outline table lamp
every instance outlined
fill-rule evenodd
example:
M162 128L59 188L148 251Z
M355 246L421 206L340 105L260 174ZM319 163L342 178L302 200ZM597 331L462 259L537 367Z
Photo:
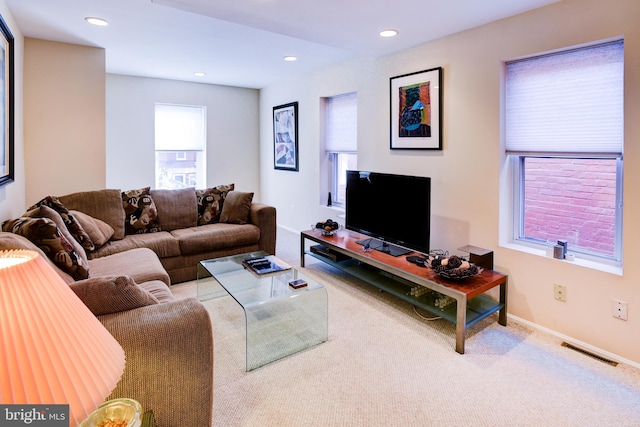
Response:
M121 346L38 252L26 250L0 250L0 404L69 404L69 426L77 426L109 396L122 375L125 363L125 354Z

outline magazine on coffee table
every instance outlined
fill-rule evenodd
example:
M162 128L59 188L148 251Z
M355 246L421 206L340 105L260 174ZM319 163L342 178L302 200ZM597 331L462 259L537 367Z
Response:
M282 260L273 255L268 255L266 256L261 256L249 257L242 260L242 265L254 273L260 275L291 269L291 266Z

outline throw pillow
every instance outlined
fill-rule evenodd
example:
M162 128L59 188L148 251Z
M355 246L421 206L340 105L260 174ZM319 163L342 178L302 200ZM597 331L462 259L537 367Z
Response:
M198 220L197 225L204 225L219 222L219 219L224 203L226 197L229 192L234 190L235 185L232 183L228 185L221 185L203 190L196 190L197 203L198 209Z
M75 240L67 228L60 214L53 209L45 205L41 205L41 206L25 213L22 217L41 218L47 218L53 221L63 235L72 246L74 251L83 259L85 265L88 265L86 252L79 242Z
M88 276L88 264L73 250L73 246L64 236L53 220L46 218L37 218L23 217L18 219L8 220L3 223L2 230L14 233L25 237L41 249L56 266L68 274L76 280L86 279Z
M220 217L220 222L238 224L246 224L249 220L250 209L254 193L252 192L244 192L232 191L227 194Z
M144 188L122 192L123 205L125 212L125 234L136 234L156 232L160 231L157 215L157 208L150 194L150 186Z
M156 297L144 289L138 286L132 278L128 276L120 276L116 277L97 277L74 283L70 287L95 316L120 312L150 305L154 305L159 303Z
M67 208L63 205L57 197L53 196L48 196L43 199L32 206L28 209L29 211L43 205L50 207L60 214L68 230L74 238L76 240L87 250L92 251L95 249L94 245L89 236L75 219L69 212Z
M112 238L114 234L114 229L108 224L96 218L94 218L82 212L78 211L70 210L70 212L81 225L90 237L93 242L96 249L102 246Z

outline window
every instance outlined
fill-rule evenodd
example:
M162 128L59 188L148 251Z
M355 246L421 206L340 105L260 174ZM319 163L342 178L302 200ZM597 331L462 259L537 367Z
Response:
M328 190L331 194L333 204L343 206L345 202L346 182L346 171L350 169L357 170L357 95L356 92L332 97L325 98L325 147L327 162Z
M206 107L162 104L155 104L155 159L156 189L170 189L190 187L205 188L206 173L205 160L206 134Z
M568 241L569 251L580 257L621 262L622 256L622 189L623 153L623 41L618 41L506 63L505 127L506 151L510 161L513 181L514 240L533 244L548 245L561 239Z

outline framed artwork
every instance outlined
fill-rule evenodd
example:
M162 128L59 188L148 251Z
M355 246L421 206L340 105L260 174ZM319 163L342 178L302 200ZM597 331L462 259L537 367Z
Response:
M390 123L391 127L390 144L390 149L429 150L442 150L442 135L441 130L442 124L441 107L442 67L431 69L390 78Z
M14 38L3 18L0 15L0 187L13 182L14 178L14 65Z
M298 150L298 102L291 103L273 107L274 154L274 168L284 170L299 171Z

